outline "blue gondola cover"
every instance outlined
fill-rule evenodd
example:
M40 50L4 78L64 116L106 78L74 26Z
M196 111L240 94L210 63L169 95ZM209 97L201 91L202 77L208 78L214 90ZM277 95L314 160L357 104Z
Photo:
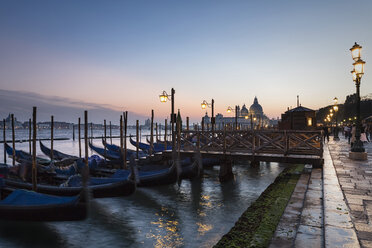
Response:
M79 200L79 196L66 197L62 197L43 194L38 193L31 191L21 189L17 189L4 199L5 200L0 201L0 205L27 206L53 205L60 204L73 204L78 202Z

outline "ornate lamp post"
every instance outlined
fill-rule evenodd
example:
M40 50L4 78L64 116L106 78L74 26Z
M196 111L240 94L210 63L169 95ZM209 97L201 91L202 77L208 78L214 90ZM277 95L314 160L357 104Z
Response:
M227 112L228 113L235 112L235 130L238 130L238 107L236 104L235 109L235 110L233 109L229 106L228 105Z
M335 113L335 124L334 135L334 139L332 140L336 141L340 140L338 134L339 134L338 127L338 119L337 121L338 113L338 98L336 97L333 99L334 103L333 109Z
M176 148L175 142L176 144L175 136L174 125L176 117L174 111L174 97L175 91L172 87L171 91L171 95L168 95L166 91L163 91L162 94L159 95L160 101L163 103L167 102L167 100L171 100L171 121L172 139L172 155L175 156L175 146Z
M356 120L355 141L351 149L352 154L353 153L366 153L362 155L360 154L355 157L351 154L349 154L350 157L356 159L363 159L363 160L367 159L367 155L364 148L363 144L360 139L361 133L360 109L360 89L361 79L364 73L364 67L365 63L361 58L361 51L362 47L355 42L355 43L351 49L350 49L352 57L354 61L353 65L354 67L355 68L351 71L356 87L356 96L357 100L356 113Z
M212 132L214 132L215 121L214 114L214 99L212 99L211 103L209 103L205 100L203 100L202 104L201 102L201 107L202 109L206 109L208 107L212 108L212 115L211 120L212 128Z

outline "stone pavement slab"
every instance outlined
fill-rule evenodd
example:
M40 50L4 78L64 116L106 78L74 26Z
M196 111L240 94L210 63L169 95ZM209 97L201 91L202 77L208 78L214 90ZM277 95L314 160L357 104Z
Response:
M362 247L372 247L372 200L372 181L371 177L372 165L372 143L365 144L365 147L368 154L368 161L356 161L349 159L348 152L350 148L345 139L341 138L341 141L329 141L328 147L330 154L342 192L344 196L346 205L349 209L351 222L356 231L356 235Z

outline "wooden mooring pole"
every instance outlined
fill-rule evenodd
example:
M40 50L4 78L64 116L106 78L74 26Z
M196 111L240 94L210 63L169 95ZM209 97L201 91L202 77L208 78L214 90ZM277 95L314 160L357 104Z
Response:
M156 133L155 136L156 140L155 138L156 142L158 142L158 124L156 121L155 125L155 129Z
M32 132L31 118L29 118L29 154L31 154L32 150L31 144Z
M151 123L150 138L150 149L149 153L151 153L148 155L152 155L153 151L154 142L153 139L153 131L154 125L153 127L154 122L153 124L154 118L154 110L152 110L151 113Z
M120 151L123 158L123 164L122 162L121 167L123 170L125 166L124 163L125 156L124 155L123 140L123 117L124 116L120 115L120 126L119 124L120 128Z
M90 125L91 135L91 143L93 143L93 136L94 138L93 134L94 136L93 131L93 124L91 121Z
M138 160L139 156L139 120L136 120L136 157Z
M79 155L80 159L82 157L81 154L81 119L79 116L78 121L78 135L79 143L78 141L79 145Z
M106 132L106 120L104 120L104 140L105 144L104 149L104 161L106 162L107 149L106 147L107 141L106 137L107 139Z
M112 125L110 120L109 124L110 138L110 143L112 146Z
M164 145L166 151L167 149L167 119L165 119L165 128L164 141Z
M232 170L232 162L226 155L226 145L227 147L226 140L226 126L224 126L224 130L223 137L224 137L223 152L224 154L223 159L220 160L220 165L219 178L220 182L224 182L233 179L234 176Z
M33 131L32 150L32 187L33 191L36 191L37 187L37 173L36 156L36 131L37 133L36 126L36 111L37 111L36 107L33 107Z
M13 162L12 160L12 165L15 166L15 134L14 119L14 114L11 114L11 118L12 132L12 145L13 149L12 158Z
M123 113L124 121L124 169L127 169L127 127L128 115L128 111L126 111Z
M6 122L4 118L3 120L3 136L4 152L4 164L8 163L7 162L6 157L7 157L5 145L6 143Z
M53 134L54 126L54 117L52 114L51 119L51 146L50 157L52 161L54 157L53 147L53 143L54 133Z
M73 134L73 141L75 141L75 126L73 123L72 127L73 131L72 130Z
M86 188L88 179L89 171L89 166L88 159L89 155L88 146L88 138L89 140L88 133L88 111L85 110L84 113L84 138L85 156L85 168L83 169L83 173L82 177L83 181L83 186L85 190Z

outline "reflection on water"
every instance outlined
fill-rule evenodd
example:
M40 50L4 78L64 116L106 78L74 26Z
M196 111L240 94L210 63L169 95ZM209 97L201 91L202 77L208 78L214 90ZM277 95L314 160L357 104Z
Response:
M263 163L257 168L251 168L247 165L235 165L233 169L235 176L234 180L224 183L218 182L218 166L204 171L203 178L191 181L183 180L180 186L176 184L149 188L138 188L134 195L127 197L96 199L92 201L89 216L86 220L78 222L24 223L0 222L0 246L11 247L151 247L211 247L231 228L246 209L276 177L284 167L277 163ZM78 155L78 141L55 141L55 148L63 152ZM28 143L16 143L17 148L27 150ZM100 140L95 140L96 145L100 145ZM118 144L118 139L113 142Z
M183 243L183 239L180 235L179 230L179 222L171 219L174 218L174 213L166 208L162 206L160 213L158 211L155 215L159 217L156 221L152 221L151 224L156 226L146 236L146 238L155 239L156 241L153 247L180 247Z

